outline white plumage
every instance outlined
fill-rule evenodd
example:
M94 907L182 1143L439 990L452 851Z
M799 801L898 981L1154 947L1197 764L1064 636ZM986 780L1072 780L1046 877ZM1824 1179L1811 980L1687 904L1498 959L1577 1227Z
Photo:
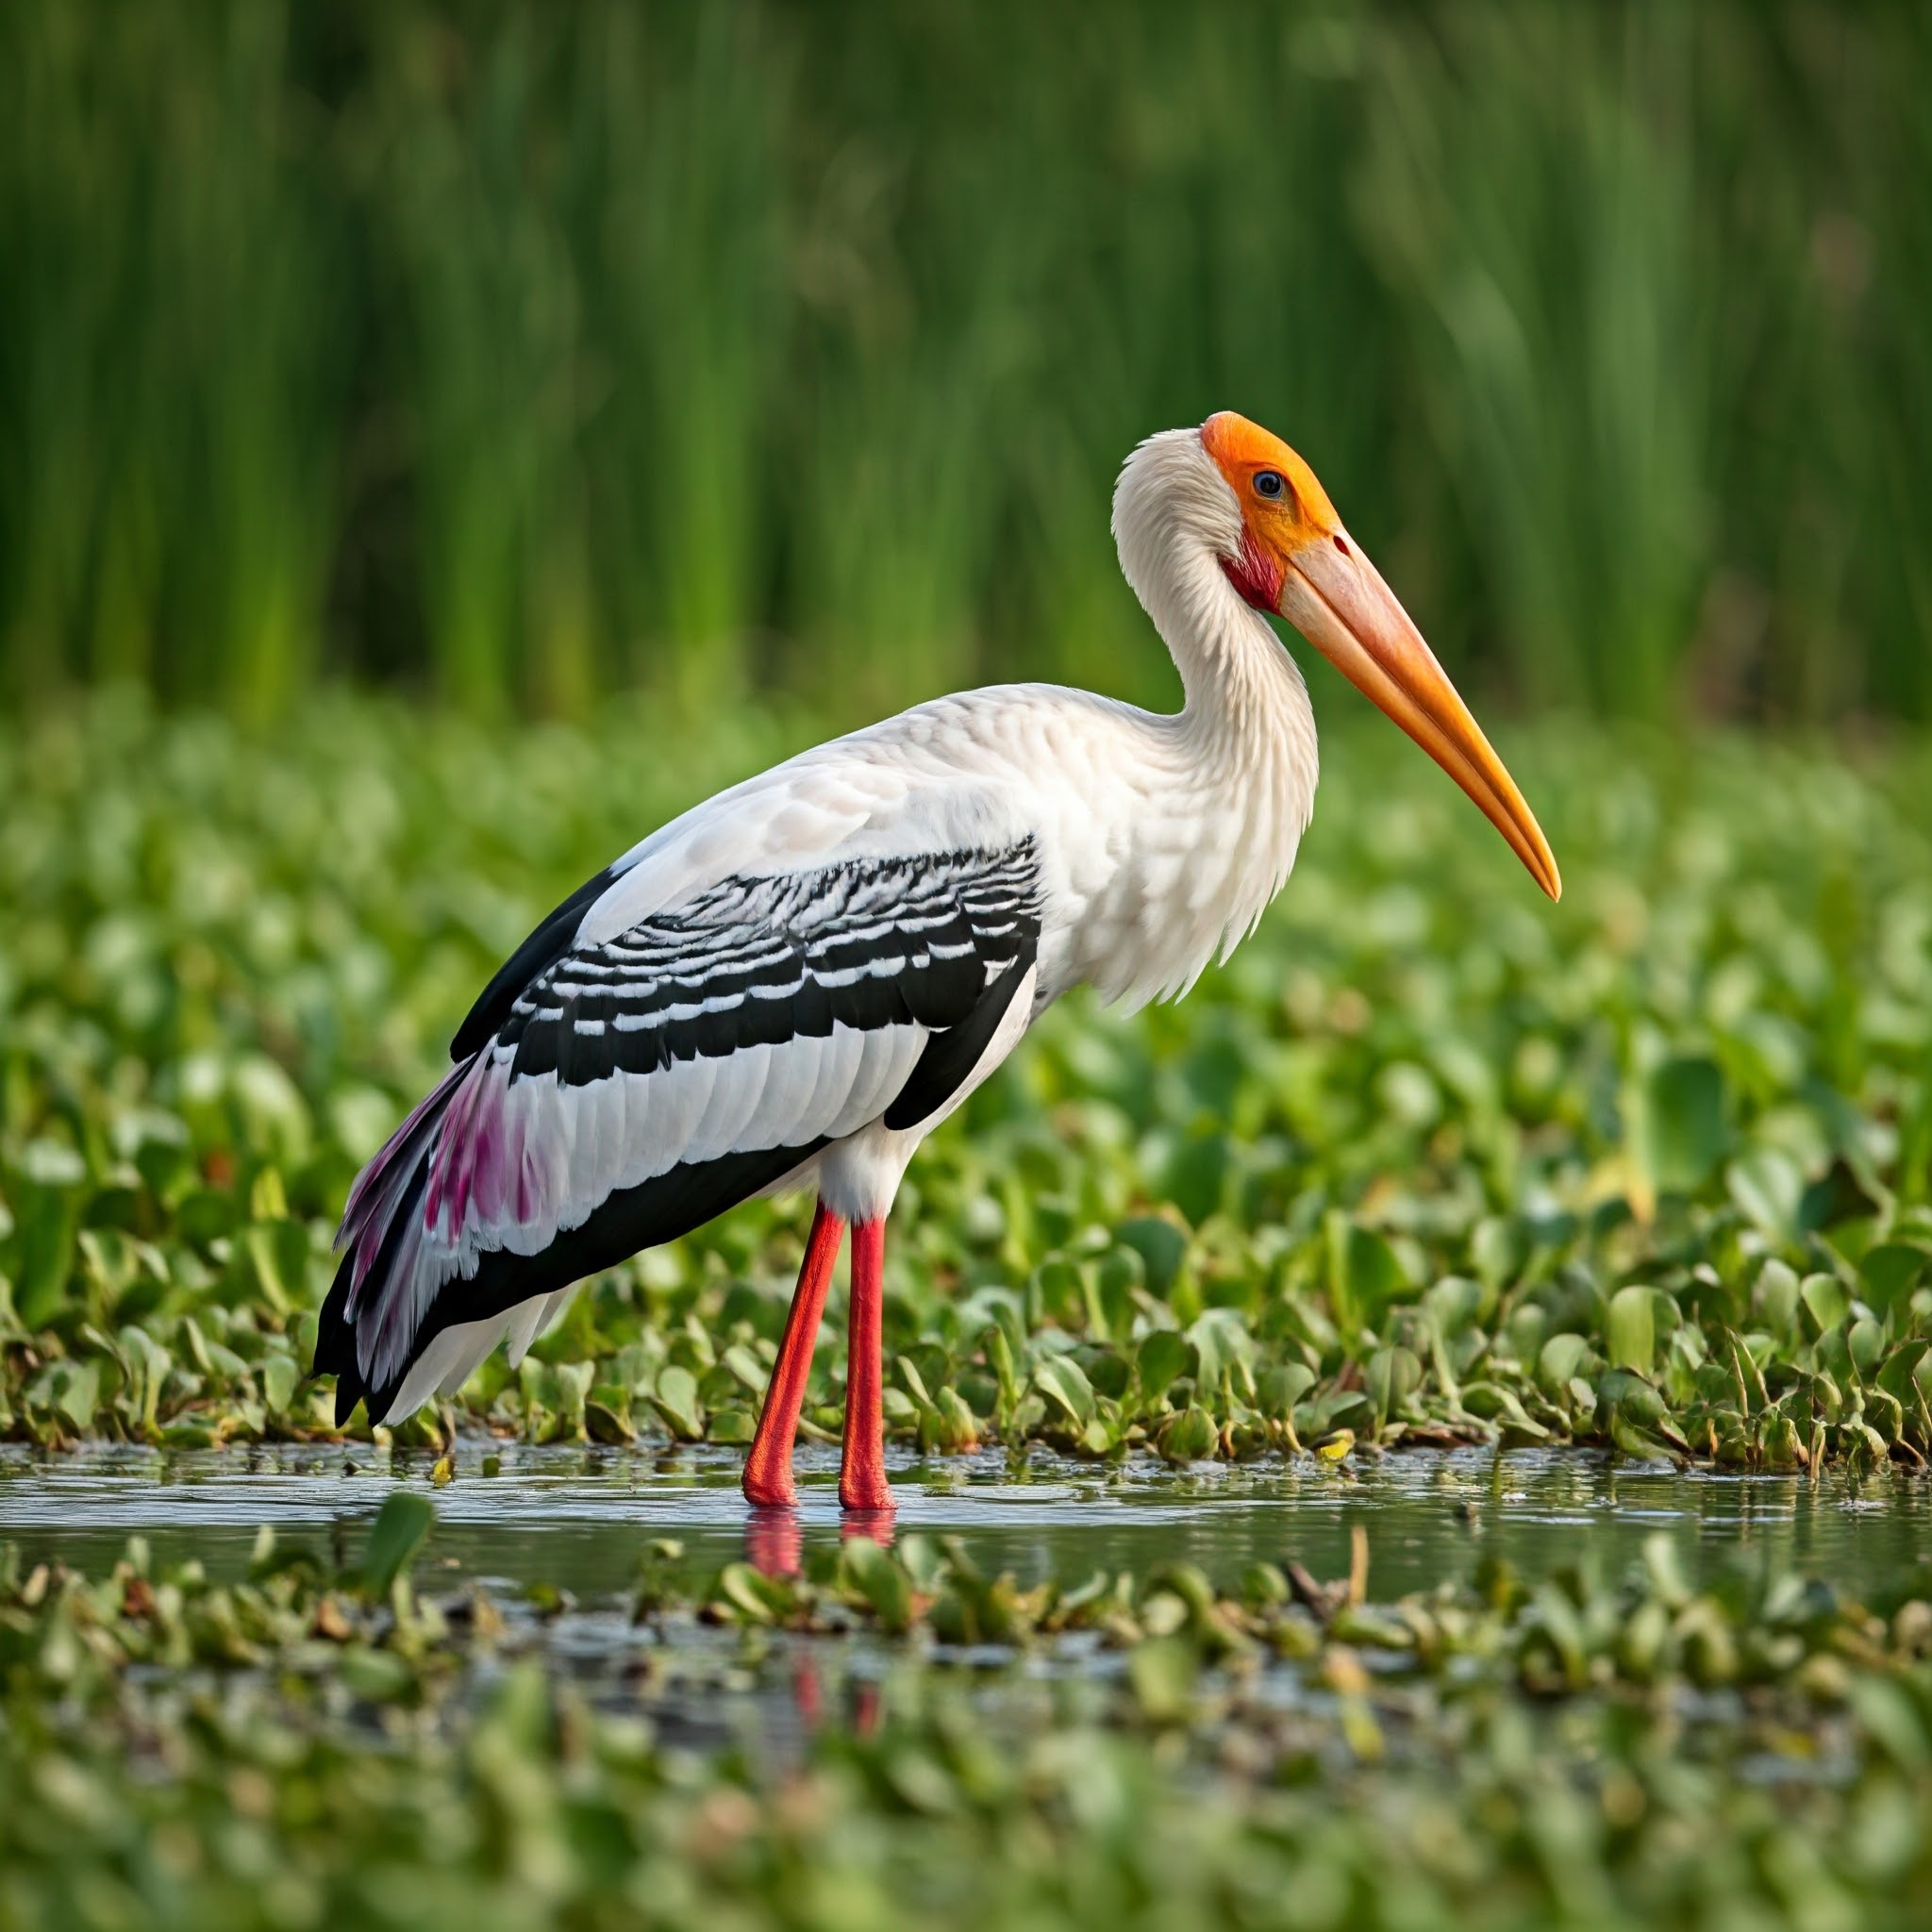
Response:
M1301 675L1257 606L1285 609L1310 553L1354 572L1322 608L1385 591L1293 453L1233 417L1143 442L1124 465L1113 524L1124 571L1175 659L1187 701L1167 716L1057 685L1012 684L941 698L808 752L715 796L651 834L546 922L488 991L458 1038L454 1071L363 1173L343 1217L343 1268L325 1312L317 1367L337 1370L341 1413L361 1394L387 1420L456 1385L503 1339L520 1355L577 1278L757 1191L812 1185L835 1224L882 1221L918 1142L1003 1060L1042 1010L1076 984L1128 1006L1178 993L1250 929L1288 874L1311 808L1318 772L1313 717ZM1242 479L1279 475L1300 519L1277 585Z

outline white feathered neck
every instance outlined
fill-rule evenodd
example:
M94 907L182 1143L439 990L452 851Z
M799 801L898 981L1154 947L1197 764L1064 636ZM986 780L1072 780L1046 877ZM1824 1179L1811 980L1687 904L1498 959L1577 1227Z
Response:
M1143 714L1146 807L1120 888L1139 894L1116 957L1090 973L1102 995L1134 1002L1175 995L1248 933L1285 880L1311 812L1319 768L1314 716L1300 671L1265 619L1243 601L1221 566L1239 553L1243 523L1233 492L1192 428L1150 437L1130 455L1115 490L1113 525L1123 571L1175 661L1186 692L1183 709L1171 715Z

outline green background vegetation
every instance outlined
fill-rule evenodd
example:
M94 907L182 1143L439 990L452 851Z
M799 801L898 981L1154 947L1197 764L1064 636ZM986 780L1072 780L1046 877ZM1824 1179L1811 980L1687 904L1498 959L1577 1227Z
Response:
M744 689L807 689L841 719L990 675L1057 675L1159 700L1171 690L1158 656L1121 648L1133 618L1105 527L1112 475L1141 435L1231 405L1301 446L1454 669L1526 702L1663 716L1681 702L1780 720L1932 711L1932 582L1923 527L1932 494L1932 18L1919 5L1151 4L669 5L17 0L0 25L0 682L16 699L108 676L269 715L322 675L395 680L488 713L585 713L617 683L715 704Z
M1543 1574L1494 1560L1511 1459L1436 1477L1484 1561L1414 1596L1310 1577L1284 1559L1217 1578L1180 1563L1016 1583L953 1543L818 1541L791 1580L642 1546L629 1599L575 1608L554 1580L481 1586L436 1543L434 1495L517 1441L612 1477L669 1446L711 1470L748 1436L796 1267L804 1208L762 1202L589 1284L519 1372L490 1361L457 1397L375 1443L304 1376L347 1180L434 1074L475 988L554 900L672 812L835 727L974 677L1053 675L1165 704L1174 680L1119 578L1106 520L1117 463L1145 432L1236 406L1296 442L1496 728L1570 882L1553 908L1427 760L1318 675L1325 771L1314 827L1282 904L1187 1003L1124 1024L1072 998L915 1163L889 1251L887 1410L897 1478L943 1490L1001 1457L1195 1492L1253 1459L1324 1492L1388 1448L1555 1445L1773 1474L1751 1494L1893 1510L1932 1457L1932 15L1920 6L1220 4L541 5L538 0L13 0L0 37L0 1474L38 1495L71 1448L168 1479L218 1464L385 1498L352 1562L263 1533L248 1564L0 1547L0 1925L899 1926L1915 1926L1932 1881L1932 1586L1922 1564L1868 1590L1781 1572L1763 1539L1686 1579L1662 1536L1621 1576L1567 1528ZM808 1396L807 1437L834 1437L846 1368L836 1298Z
M1380 720L1347 711L1331 734L1321 807L1290 888L1258 934L1180 1004L1124 1024L1076 996L922 1154L902 1192L888 1257L889 1415L895 1441L933 1451L1043 1441L1096 1460L1151 1448L1174 1462L1304 1451L1341 1430L1364 1441L1583 1441L1771 1469L1932 1457L1932 849L1924 746L1902 746L1864 767L1714 735L1692 757L1631 726L1517 730L1507 749L1574 883L1553 908L1441 774ZM491 728L363 700L337 700L268 735L108 701L0 741L9 835L0 849L0 1430L46 1442L87 1432L182 1445L330 1432L330 1392L303 1381L347 1181L435 1074L476 986L548 906L641 827L778 754L804 725L748 716L638 761L650 701L611 708L596 727ZM522 1370L487 1363L454 1410L405 1428L420 1443L463 1420L531 1440L746 1441L781 1329L808 1203L758 1204L599 1278ZM835 1319L815 1369L808 1420L836 1434L844 1367Z

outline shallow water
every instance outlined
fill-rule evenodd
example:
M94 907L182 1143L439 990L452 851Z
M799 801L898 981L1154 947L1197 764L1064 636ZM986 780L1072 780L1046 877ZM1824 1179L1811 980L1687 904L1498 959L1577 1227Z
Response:
M1865 1592L1932 1554L1932 1484L1886 1472L1866 1477L1738 1474L1625 1463L1580 1451L1411 1451L1347 1465L1209 1465L1176 1474L1148 1459L1112 1472L1036 1453L1018 1464L1000 1454L892 1465L900 1529L958 1536L983 1569L1015 1571L1023 1582L1187 1559L1227 1586L1254 1560L1295 1557L1319 1576L1345 1571L1353 1524L1368 1530L1371 1595L1383 1599L1465 1576L1491 1550L1532 1577L1584 1559L1613 1576L1656 1530L1671 1534L1690 1574L1707 1575L1741 1549ZM433 1492L439 1519L426 1560L443 1573L515 1589L540 1580L571 1591L587 1607L625 1588L652 1539L676 1538L693 1575L738 1557L830 1546L840 1535L835 1449L800 1450L801 1506L793 1521L755 1524L739 1493L736 1451L535 1447L478 1441L458 1448L455 1480ZM139 1533L164 1562L197 1556L217 1574L240 1574L259 1524L346 1563L392 1484L429 1490L431 1457L353 1445L174 1453L101 1446L56 1456L0 1447L0 1534L30 1562L55 1558L99 1572Z

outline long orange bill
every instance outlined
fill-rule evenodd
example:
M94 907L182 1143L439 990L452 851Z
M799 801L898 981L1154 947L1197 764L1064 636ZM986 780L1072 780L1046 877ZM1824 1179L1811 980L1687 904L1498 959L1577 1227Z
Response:
M1561 881L1556 859L1527 803L1402 606L1369 559L1343 536L1306 544L1291 557L1279 601L1279 612L1438 762L1489 818L1553 901L1560 896Z

